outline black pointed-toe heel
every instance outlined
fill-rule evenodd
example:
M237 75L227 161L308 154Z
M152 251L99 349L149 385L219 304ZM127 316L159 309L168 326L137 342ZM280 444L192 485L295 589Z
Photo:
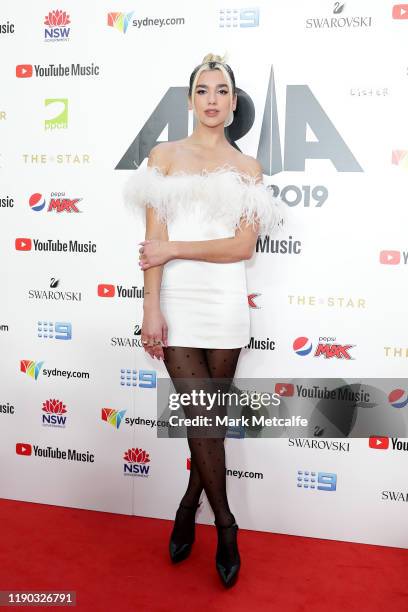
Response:
M241 563L237 542L237 533L239 528L234 519L234 523L229 526L221 526L214 523L217 528L218 534L218 540L216 558L216 568L221 579L225 587L232 587L237 581ZM225 536L227 536L227 541L226 543Z
M196 507L189 507L182 504L181 503L176 513L175 522L172 533L170 538L169 547L170 556L173 563L177 563L187 558L190 554L195 538L195 516L197 508L201 505L201 501ZM177 527L177 522L181 522L185 523L188 519L188 535L185 541L181 544L176 544L174 537L175 530ZM181 518L182 513L184 513L184 518Z

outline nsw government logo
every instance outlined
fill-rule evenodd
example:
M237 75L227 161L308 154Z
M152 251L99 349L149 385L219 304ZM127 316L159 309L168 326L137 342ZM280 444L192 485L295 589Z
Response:
M43 402L42 411L46 414L42 414L42 423L44 426L59 427L65 428L66 424L67 417L64 415L67 411L66 407L61 400L55 399L50 399Z
M140 448L131 448L126 451L124 455L124 460L125 460L123 473L126 477L128 475L132 476L147 477L149 476L150 465L146 465L151 462L149 454L148 452Z
M46 27L44 31L44 40L47 42L65 42L69 40L70 30L68 26L70 23L70 17L64 10L51 10L44 19L44 24Z

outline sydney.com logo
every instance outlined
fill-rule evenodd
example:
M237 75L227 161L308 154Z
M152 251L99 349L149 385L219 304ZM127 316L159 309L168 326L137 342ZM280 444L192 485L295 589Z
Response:
M124 34L127 32L129 25L139 28L144 27L155 26L161 28L164 26L181 25L185 25L185 17L169 17L165 18L159 17L150 18L148 17L132 19L133 13L109 12L107 18L107 25L115 29Z
M42 372L43 375L48 377L55 376L60 376L64 377L68 379L73 378L82 378L89 379L90 377L89 372L77 371L64 370L60 370L54 367L52 370L47 369L43 369ZM44 361L37 362L30 360L20 360L20 371L37 380L41 371Z

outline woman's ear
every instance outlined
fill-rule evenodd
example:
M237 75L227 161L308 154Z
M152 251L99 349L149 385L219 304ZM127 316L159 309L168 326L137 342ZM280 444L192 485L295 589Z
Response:
M188 110L193 110L192 101L190 96L188 96Z
M237 102L237 93L235 93L233 97L232 104L232 110L234 111L236 110Z

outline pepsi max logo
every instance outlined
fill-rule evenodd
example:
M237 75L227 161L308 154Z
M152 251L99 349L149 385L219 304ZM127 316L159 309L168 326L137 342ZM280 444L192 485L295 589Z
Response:
M313 346L311 341L306 337L298 337L293 343L293 349L297 355L304 356L305 356L311 353Z
M355 346L351 344L344 345L338 343L334 337L319 337L316 350L315 351L313 357L323 357L326 359L343 359L348 360L353 359L349 352ZM306 337L298 337L293 343L293 349L298 356L306 356L311 353L313 346L312 342Z
M46 201L42 194L38 193L35 193L30 196L29 201L29 205L32 211L39 211L43 210L46 204Z
M408 403L408 394L405 390L401 389L395 389L388 394L388 400L392 407L400 409L406 407Z

